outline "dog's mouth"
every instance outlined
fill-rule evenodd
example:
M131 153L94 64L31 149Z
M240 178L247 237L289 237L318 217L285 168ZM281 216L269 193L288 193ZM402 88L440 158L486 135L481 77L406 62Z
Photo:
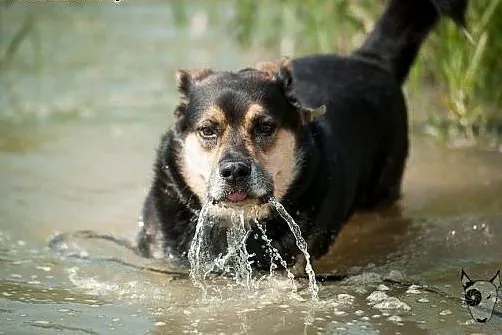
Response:
M270 207L267 203L272 196L272 194L268 194L242 190L243 189L231 189L216 195L210 196L209 195L208 200L211 205L210 210L212 215L216 217L228 217L238 212L242 212L246 217L263 218L268 217L270 213Z
M247 209L255 207L261 207L274 195L274 185L271 177L257 165L252 165L251 175L245 178L233 180L225 180L220 174L218 170L213 171L207 185L207 199L214 205L221 207L240 209Z
M242 192L236 191L238 192L233 192L229 193L226 197L226 201L227 200L233 203L239 203L247 199L249 195L244 192Z
M220 197L211 199L211 202L215 205L220 205L224 207L243 207L261 205L267 203L271 196L269 194L261 196L255 195L249 192L242 191L231 191Z

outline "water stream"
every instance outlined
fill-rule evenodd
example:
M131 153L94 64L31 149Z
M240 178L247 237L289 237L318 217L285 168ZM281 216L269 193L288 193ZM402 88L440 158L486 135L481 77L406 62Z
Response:
M311 295L313 300L318 300L318 293L319 289L315 278L315 274L310 261L310 255L308 251L307 243L302 236L300 228L291 216L286 210L282 204L272 197L269 202L277 211L281 216L287 223L296 240L296 244L299 249L303 254L305 258L306 263L305 267L305 271L308 277L309 283L309 291Z
M208 238L209 232L212 227L212 222L208 216L209 208L209 204L205 203L201 208L197 222L194 236L188 253L188 257L190 264L190 276L195 285L204 289L205 287L203 283L207 275L211 270L212 264L209 247L210 241Z
M270 255L270 278L273 274L277 266L274 261L278 261L283 268L286 272L288 278L294 291L297 289L295 282L295 278L293 274L289 269L286 262L282 257L277 248L272 246L272 240L268 237L266 233L266 229L263 224L262 224L255 218L254 222L262 234L262 239L265 243L265 245Z
M215 256L211 252L211 230L214 224L209 214L211 205L206 202L201 209L197 222L196 229L189 251L188 256L191 267L190 276L195 285L203 289L204 294L206 294L206 277L212 271L231 275L237 283L241 284L249 289L253 287L252 266L254 254L249 254L246 247L246 242L251 230L242 210L235 210L231 215L230 224L226 231L227 237L227 253ZM272 198L269 202L286 222L296 240L296 245L303 254L306 261L305 271L308 277L309 283L308 289L312 299L317 301L319 289L316 282L314 270L311 265L307 244L301 233L300 228L278 200ZM272 246L272 241L266 234L265 228L254 217L253 221L262 234L262 239L271 257L270 274L272 275L273 271L277 266L273 261L278 261L285 270L288 278L294 291L296 291L295 277L288 268L287 264L277 249Z
M206 278L209 273L214 272L229 275L234 278L236 282L248 288L252 288L252 254L249 254L246 247L246 242L250 232L249 226L245 220L243 211L234 211L231 216L229 224L226 230L227 246L226 254L215 254L211 239L212 230L215 224L209 214L211 205L206 202L201 209L197 222L196 229L189 251L188 256L191 268L190 271L190 277L195 285L202 288L206 294Z
M246 247L246 242L250 232L249 226L246 223L243 211L234 211L231 216L230 226L227 231L227 254L216 259L215 264L217 269L220 269L233 276L236 282L240 283L249 289L252 287L252 260L253 254L249 254Z

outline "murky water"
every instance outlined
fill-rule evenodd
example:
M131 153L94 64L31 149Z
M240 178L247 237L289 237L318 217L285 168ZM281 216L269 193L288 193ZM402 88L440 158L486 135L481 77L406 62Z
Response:
M241 50L227 37L229 28L224 19L233 12L229 3L190 4L191 18L187 29L174 28L169 5L123 2L122 8L115 5L40 4L15 2L14 7L1 11L1 51L28 12L36 13L36 33L22 44L19 55L0 78L0 194L0 333L11 334L85 334L274 333L281 334L302 333L365 334L386 333L473 333L496 334L502 332L501 313L494 315L488 324L475 324L461 300L460 272L463 267L472 279L490 279L502 265L502 155L497 152L468 149L450 149L420 136L412 135L412 151L405 178L404 197L400 205L386 211L357 214L343 230L328 254L312 265L317 273L350 274L346 280L319 283L319 302L311 304L307 280L296 280L297 290L293 290L287 276L276 271L258 278L252 290L236 284L232 278L212 278L209 299L202 299L201 292L186 274L168 274L163 262L141 259L129 250L105 241L75 239L67 244L67 253L55 253L46 247L53 233L88 229L132 239L136 229L136 219L150 179L154 150L162 131L169 126L176 97L173 81L175 68L207 64L222 69L237 68L271 56L262 50ZM413 118L424 104L415 96L409 113ZM501 298L495 309L502 312Z

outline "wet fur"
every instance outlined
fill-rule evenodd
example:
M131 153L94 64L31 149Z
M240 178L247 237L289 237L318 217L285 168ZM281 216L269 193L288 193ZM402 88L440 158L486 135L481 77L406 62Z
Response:
M274 183L268 185L300 226L312 256L318 257L324 254L342 226L355 210L393 203L400 197L401 183L408 151L407 109L401 87L422 42L443 13L462 25L466 2L462 0L391 0L382 17L362 47L347 57L335 55L317 55L293 60L291 66L280 63L264 63L257 66L258 71L250 69L234 73L213 71L209 69L180 71L176 81L182 98L176 110L174 126L162 137L154 169L154 179L144 205L141 228L138 237L138 247L146 257L167 257L185 262L202 202L206 202L209 175L229 151L243 152L264 169L264 178L269 176ZM249 140L243 132L223 133L216 151L200 145L192 123L212 113L223 119L227 129L238 127L246 128L253 114L261 113L264 108L274 113L280 124L273 142L260 146L258 142ZM255 210L273 243L289 264L293 264L299 252L287 226L277 214L266 207L255 206ZM249 238L248 251L254 253L256 266L267 266L269 257L264 253L261 241ZM212 234L215 250L225 251L224 224L217 225ZM205 99L214 100L230 87L230 100L213 107L206 106ZM229 214L221 208L212 212L214 219L224 222ZM325 105L326 113L318 118L308 112ZM205 101L194 100L201 89ZM269 100L263 100L263 92L269 93ZM228 121L235 115L240 115L238 121ZM195 103L205 108L193 109Z

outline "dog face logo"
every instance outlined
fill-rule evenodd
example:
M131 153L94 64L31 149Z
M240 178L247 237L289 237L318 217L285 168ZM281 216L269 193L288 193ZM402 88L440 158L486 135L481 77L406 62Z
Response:
M466 304L473 319L478 322L484 323L490 320L498 297L498 290L500 286L500 271L498 271L492 279L488 281L486 280L478 280L472 281L462 269L461 281L464 291Z
M258 217L265 215L267 206L261 206L272 196L281 199L286 193L300 170L303 154L298 144L303 128L320 111L312 111L300 106L292 94L292 77L290 65L286 59L279 63L267 63L258 65L256 69L245 69L236 73L226 72L216 72L208 69L198 70L180 70L177 74L177 85L182 98L175 112L175 129L181 144L178 154L178 162L182 175L188 186L202 202L210 201L223 213L227 208L239 208Z

